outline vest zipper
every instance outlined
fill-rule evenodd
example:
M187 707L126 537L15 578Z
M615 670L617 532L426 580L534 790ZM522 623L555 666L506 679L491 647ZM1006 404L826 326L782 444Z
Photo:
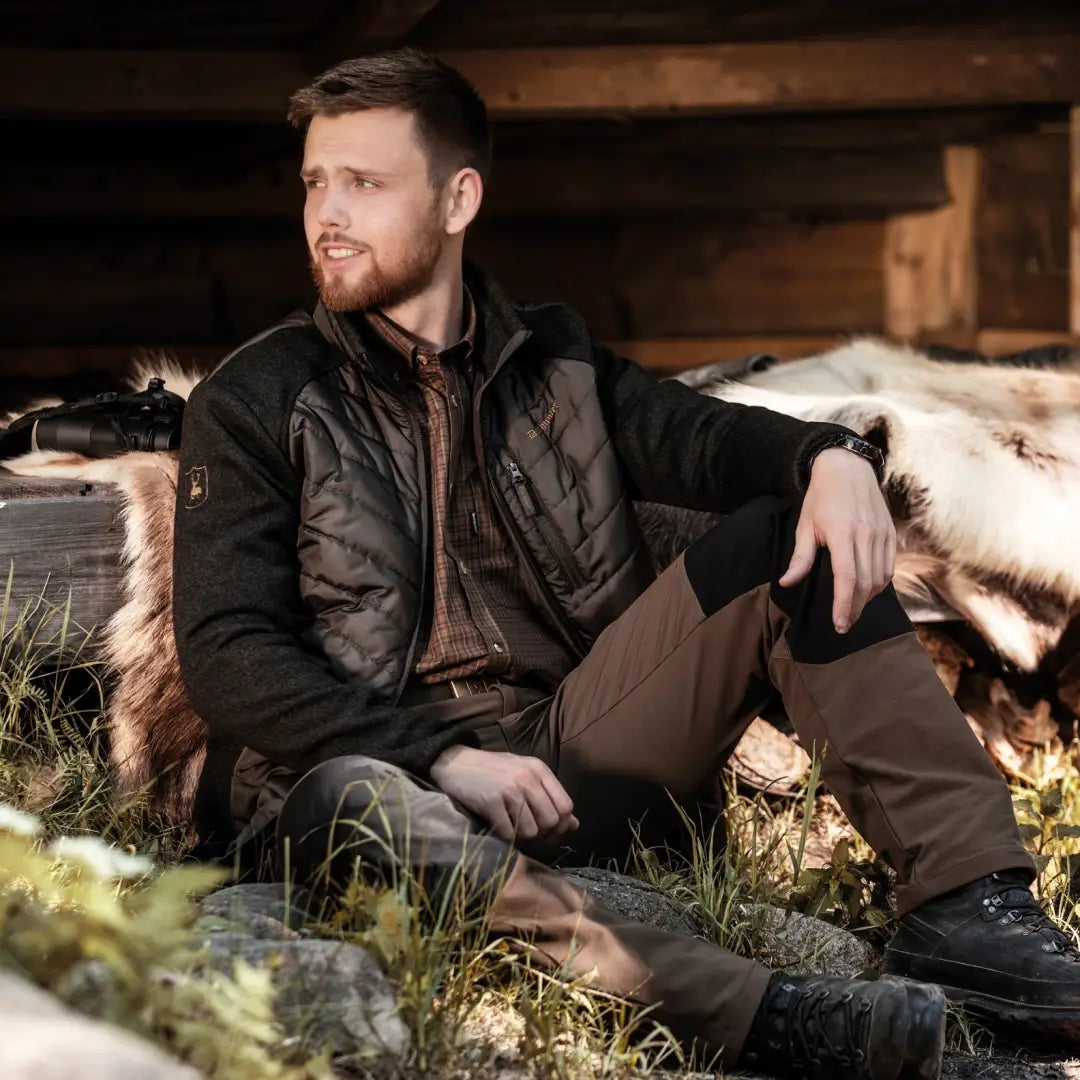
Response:
M530 571L544 607L555 628L560 629L571 652L582 658L589 652L589 646L585 636L565 613L528 547L498 483L494 467L489 465L483 438L481 414L481 403L483 394L515 350L531 336L531 331L521 329L505 345L492 371L475 392L473 402L473 433L477 464L484 469L488 479L488 490L520 560Z
M547 507L534 491L530 482L517 463L511 460L506 466L519 500L527 516L534 519L551 552L571 587L575 589L581 589L585 583L584 577L565 538L554 521Z

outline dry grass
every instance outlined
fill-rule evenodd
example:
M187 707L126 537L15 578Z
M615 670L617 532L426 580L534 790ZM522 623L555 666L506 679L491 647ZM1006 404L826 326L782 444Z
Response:
M108 767L103 710L107 686L97 663L69 647L67 615L40 604L13 612L5 600L0 614L0 804L37 815L41 830L30 839L16 836L17 818L0 825L0 966L16 969L84 1011L108 1017L155 1039L217 1080L298 1080L330 1075L326 1062L291 1061L286 1041L271 1019L272 992L266 973L240 967L233 978L189 978L190 897L221 879L200 868L176 867L184 844L151 818L141 797L116 795ZM381 1067L399 1076L609 1078L655 1075L687 1076L702 1064L686 1060L671 1035L650 1016L591 988L587 979L568 980L532 968L515 942L486 940L481 921L445 899L437 908L405 877L381 889L358 882L318 929L368 947L394 980L414 1045L409 1060ZM834 802L817 791L818 766L800 798L751 797L728 789L727 844L692 834L688 856L637 849L626 868L688 907L709 940L768 962L773 946L761 915L762 905L796 906L882 940L892 917L882 893L882 872L840 819ZM1013 790L1026 841L1040 863L1040 895L1061 924L1077 935L1080 912L1068 886L1080 849L1080 746L1072 745L1064 778L1052 779L1050 766ZM119 850L152 858L156 869L133 882L100 880L48 847L57 836L98 836ZM973 1054L988 1051L989 1036L958 1013L950 1026L950 1046ZM110 971L105 998L85 994L90 959Z

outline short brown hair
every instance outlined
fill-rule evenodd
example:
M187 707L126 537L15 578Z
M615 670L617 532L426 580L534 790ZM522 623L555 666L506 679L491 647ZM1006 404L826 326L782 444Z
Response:
M288 121L305 133L314 115L333 117L374 108L399 108L413 113L418 133L428 155L432 181L437 184L462 167L473 167L486 180L490 166L492 141L485 104L470 83L456 70L418 48L406 47L345 60L319 75L311 84L295 92L290 99Z

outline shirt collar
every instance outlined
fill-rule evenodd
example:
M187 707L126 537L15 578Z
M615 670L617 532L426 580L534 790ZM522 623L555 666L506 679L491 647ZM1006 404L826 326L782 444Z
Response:
M466 324L464 334L458 342L438 352L432 349L417 337L378 309L370 309L364 312L364 316L371 329L397 354L409 362L410 370L414 370L421 355L427 359L436 358L441 362L460 358L465 359L471 356L475 345L477 325L477 309L469 289L464 287L465 318Z

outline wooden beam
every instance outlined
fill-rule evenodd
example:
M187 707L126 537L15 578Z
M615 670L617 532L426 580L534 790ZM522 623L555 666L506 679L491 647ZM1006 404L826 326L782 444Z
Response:
M309 81L311 74L300 56L288 52L162 50L0 49L0 116L69 116L99 119L145 116L284 120L290 94Z
M942 205L949 197L938 149L922 147L845 150L751 148L654 156L641 153L631 144L603 155L564 157L551 153L497 160L482 213L502 217L529 215L624 215L661 212L781 211L846 217L879 216L900 210L925 210Z
M884 257L885 331L899 340L912 340L921 334L948 329L974 329L977 324L977 272L975 254L974 225L979 187L979 151L973 147L949 147L944 151L945 169L951 201L946 207L927 213L907 214L891 218L886 222Z
M737 109L790 111L1080 101L1080 36L1051 37L865 38L855 41L787 41L705 45L477 50L446 53L444 58L470 78L494 116L714 113Z
M823 334L881 330L883 317L881 256L884 226L880 220L852 220L818 225L671 215L621 219L540 219L480 222L466 242L466 251L490 271L509 295L537 300L563 300L582 312L594 334L602 339L726 336L752 334Z
M977 324L1036 330L1055 328L1062 331L1069 329L1070 229L1070 152L1068 131L1058 133L1000 136L982 144L982 189L975 226L976 249L979 267L979 296Z
M320 69L347 57L388 47L400 41L430 12L439 4L441 0L351 0L331 22L329 26L320 36L311 52L311 64Z
M929 146L846 150L812 148L723 150L691 154L640 155L631 147L600 155L541 154L536 146L532 156L500 157L484 200L483 217L614 215L671 211L785 211L841 216L872 216L937 207L949 199L939 151ZM233 181L213 173L191 172L187 159L170 164L147 162L75 161L61 166L24 160L19 169L0 173L0 220L112 219L117 221L177 219L299 219L304 199L295 161L266 164Z
M1071 108L1070 121L1070 226L1069 328L1072 334L1080 334L1080 104Z
M469 78L486 101L493 118L631 115L717 114L733 110L805 111L810 110L903 108L1053 102L1072 103L1080 99L1080 35L1044 37L868 38L855 41L789 41L724 44L449 51L441 57ZM290 93L312 74L300 55L282 52L206 52L159 50L5 50L0 51L0 115L113 117L145 115L282 117Z

